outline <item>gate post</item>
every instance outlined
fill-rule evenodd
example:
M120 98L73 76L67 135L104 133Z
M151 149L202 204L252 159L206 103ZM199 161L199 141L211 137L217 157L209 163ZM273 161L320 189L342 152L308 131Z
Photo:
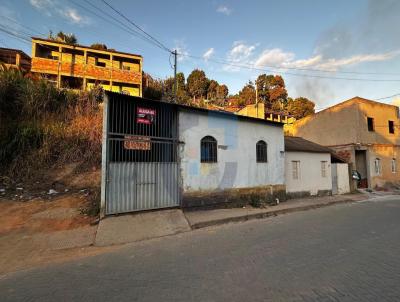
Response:
M104 92L103 103L103 119L102 142L102 153L101 176L101 189L100 212L100 219L105 218L106 200L106 193L108 178L107 180L108 166L108 126L109 96Z

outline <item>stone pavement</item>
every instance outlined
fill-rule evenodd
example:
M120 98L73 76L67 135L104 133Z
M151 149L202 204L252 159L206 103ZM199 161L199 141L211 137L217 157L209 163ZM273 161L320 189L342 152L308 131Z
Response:
M184 212L187 219L192 229L194 229L232 222L244 221L252 219L263 218L297 211L301 211L328 206L340 203L345 203L369 199L369 194L347 194L345 195L340 195L320 197L314 197L297 199L293 199L283 202L276 206L270 206L266 208L255 208L248 206L241 208L218 209L206 210L189 210Z
M400 196L371 199L365 202L340 204L311 211L305 211L242 223L205 228L161 238L129 244L117 250L92 257L10 274L0 277L1 302L34 301L120 301L171 301L175 302L200 301L259 301L320 302L355 301L380 302L400 300L400 219Z

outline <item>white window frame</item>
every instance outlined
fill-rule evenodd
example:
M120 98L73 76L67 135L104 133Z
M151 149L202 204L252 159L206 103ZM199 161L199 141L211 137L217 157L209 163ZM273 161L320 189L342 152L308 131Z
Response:
M295 180L299 180L300 178L300 162L299 160L296 160L292 161L292 179Z
M392 173L396 173L397 171L397 165L396 158L392 158L391 165L391 169Z
M327 176L327 170L326 172L327 165L327 161L321 161L321 176L322 178L326 178Z
M381 162L380 158L376 158L374 162L375 174L376 175L381 175L382 171Z

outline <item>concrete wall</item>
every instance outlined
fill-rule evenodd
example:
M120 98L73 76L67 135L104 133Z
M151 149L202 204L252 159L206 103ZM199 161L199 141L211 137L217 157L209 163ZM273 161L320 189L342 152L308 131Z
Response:
M400 146L380 145L375 145L368 147L367 155L369 170L369 180L371 188L382 187L393 184L399 186L400 186ZM375 162L374 164L376 158L379 158L381 163L381 173L376 175L375 168ZM395 173L393 173L391 167L392 159L396 159L396 163L397 169Z
M336 189L334 186L332 189L333 194L345 194L350 192L351 191L350 187L350 183L349 174L348 164L344 163L336 163L332 164L332 178L336 177ZM333 180L333 184L335 184L335 180L331 179Z
M307 117L296 122L294 126L293 134L326 146L330 146L361 143L359 144L400 144L399 126L400 122L398 113L399 107L366 100L355 98L324 110L312 116ZM368 131L367 122L367 117L374 117L375 131ZM390 134L388 128L388 120L394 121L395 127L395 134Z
M308 193L311 195L317 195L319 191L322 192L332 190L331 165L330 154L328 153L293 152L286 152L285 159L286 187L286 191L289 193ZM300 161L299 179L293 179L292 166L292 161ZM321 161L327 161L326 172L326 177L322 177L321 172Z
M195 113L183 110L179 112L179 138L183 143L180 148L182 186L183 193L204 192L215 192L223 190L254 187L264 187L268 185L284 185L284 144L283 127L279 125L269 125L257 122L239 120L237 116L226 117L211 112L207 113ZM200 142L203 137L208 135L212 136L218 141L218 163L200 163ZM256 163L256 142L263 139L268 145L268 163Z

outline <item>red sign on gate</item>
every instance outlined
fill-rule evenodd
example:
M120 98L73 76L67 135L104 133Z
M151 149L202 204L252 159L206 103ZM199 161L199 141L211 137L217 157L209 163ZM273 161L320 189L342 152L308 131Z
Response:
M147 124L151 124L154 122L156 114L156 110L154 109L139 107L137 107L137 113L136 122L138 123Z

